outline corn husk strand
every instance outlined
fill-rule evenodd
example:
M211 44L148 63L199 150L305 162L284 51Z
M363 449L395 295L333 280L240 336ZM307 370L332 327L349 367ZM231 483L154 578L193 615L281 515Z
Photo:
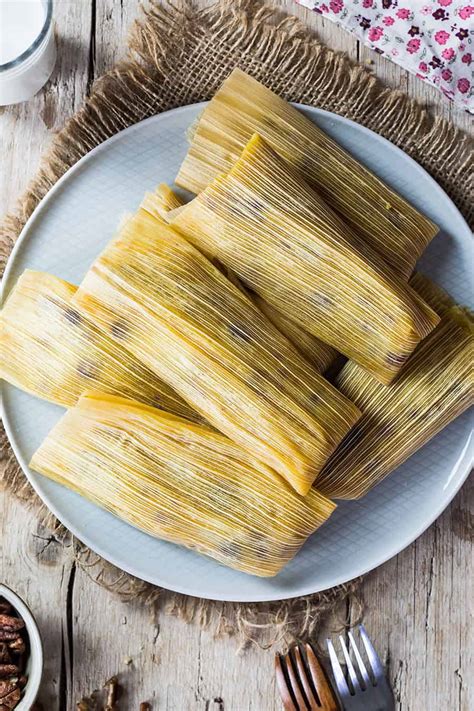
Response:
M283 315L256 294L245 288L234 272L221 264L216 259L216 265L227 277L233 283L246 294L278 329L282 334L286 336L319 373L324 373L335 361L338 356L337 351L303 329L294 322ZM167 219L169 212L183 206L185 202L167 185L161 184L154 193L147 194L141 206L151 214Z
M337 387L358 405L364 414L336 451L318 478L318 488L328 496L346 499L360 498L458 416L474 403L474 321L471 313L457 306L446 311L439 326L419 346L394 383L388 388L383 387L353 362L347 362L336 380Z
M208 427L192 424L181 419L135 402L101 394L86 394L58 423L32 458L31 468L72 489L131 524L154 536L195 549L230 567L259 576L274 576L294 556L310 534L326 520L335 508L333 503L313 490L305 497L300 496L272 470L251 457L241 448Z
M198 194L220 174L227 173L252 135L258 133L287 161L296 167L304 178L347 223L353 226L359 239L359 248L366 244L374 248L395 271L406 279L410 276L419 257L438 230L437 226L386 185L346 151L300 111L239 69L235 69L202 113L191 137L188 153L176 179L176 184Z
M169 212L178 208L182 207L185 203L181 196L177 194L174 190L165 183L161 183L153 192L146 193L140 207L158 219L166 219Z
M356 249L352 232L291 167L282 160L257 134L251 140L229 174L218 178L190 203L169 214L170 223L210 257L217 258L239 276L243 282L279 312L298 323L302 328L360 364L386 385L391 381L421 339L428 335L439 319L412 289L383 265L375 254L368 260L368 247L363 257Z
M331 367L338 357L338 352L333 348L308 332L302 328L295 322L285 316L262 299L258 295L254 294L252 298L256 304L268 318L293 344L312 365L319 373L324 373Z
M420 272L416 272L409 280L410 285L421 297L439 316L443 316L446 312L456 305L455 300L441 287Z
M95 388L107 393L123 395L197 421L202 418L167 385L118 343L123 335L123 325L118 321L111 323L109 335L97 329L93 322L71 304L77 287L49 274L26 269L16 283L0 315L0 340L2 356L0 364L0 376L12 384L34 395L59 405L72 406L85 389Z
M306 493L326 460L360 415L359 411L313 369L257 308L198 251L178 234L143 210L139 210L91 267L74 299L77 307L108 333L117 318L126 325L125 346L177 392L214 426L284 476L300 494Z

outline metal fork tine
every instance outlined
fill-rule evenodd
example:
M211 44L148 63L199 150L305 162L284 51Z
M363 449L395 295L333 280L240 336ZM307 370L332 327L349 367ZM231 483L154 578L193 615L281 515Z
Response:
M351 681L355 693L361 692L361 690L358 678L348 652L344 638L339 635L339 639L342 650Z
M337 708L334 697L323 669L315 654L313 649L308 642L305 646L308 664L311 673L311 677L324 711L337 711Z
M327 639L326 641L334 678L340 696L342 701L351 696L350 691L340 664L333 644L331 640Z
M381 662L377 654L363 625L360 625L359 627L361 638L363 642L374 676L376 680L381 678L385 679L385 675L383 667Z
M303 661L302 653L298 645L294 650L294 654L297 667L302 685L307 698L312 708L321 708L318 700L315 696L308 678L308 672ZM314 685L320 697L318 686L313 676L311 666L310 669ZM307 648L310 645L306 645Z
M360 653L353 636L352 632L349 632L349 637L350 645L354 653L359 669L361 676L366 688L372 683Z
M277 684L285 711L300 711L294 704L288 685L283 666L285 662L284 658L279 655L275 656L275 667Z

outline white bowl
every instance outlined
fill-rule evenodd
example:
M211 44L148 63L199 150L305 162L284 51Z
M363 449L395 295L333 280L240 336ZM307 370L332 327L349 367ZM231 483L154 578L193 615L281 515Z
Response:
M28 680L19 704L15 707L14 711L29 711L30 707L35 701L38 693L42 675L43 667L43 647L39 629L31 612L23 600L8 587L0 583L0 596L7 600L24 621L29 640L30 653L25 670Z

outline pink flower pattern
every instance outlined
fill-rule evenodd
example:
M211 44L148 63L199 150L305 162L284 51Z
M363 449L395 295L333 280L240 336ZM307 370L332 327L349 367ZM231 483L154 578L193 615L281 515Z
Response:
M407 50L410 54L414 54L419 51L420 45L420 40L418 39L412 39L407 42Z
M296 0L301 4L308 7L343 26L380 54L384 54L419 77L435 86L448 98L474 114L474 22L474 0L424 0L424 4L410 0L324 0Z
M450 36L450 34L443 30L439 30L441 31L436 32L434 36L435 41L439 44L441 45L445 45L448 40Z
M459 16L463 19L469 19L474 13L474 7L472 6L465 6L459 9Z
M396 14L398 18L403 19L408 19L410 16L410 10L407 8L400 8L397 12Z
M343 1L341 0L331 0L330 4L329 5L330 9L333 13L338 14L342 9L344 5Z
M444 49L441 54L442 57L448 61L454 58L455 54L454 48L450 47L445 49Z
M371 27L369 30L368 34L368 38L371 42L375 42L379 40L383 35L383 29L380 27Z

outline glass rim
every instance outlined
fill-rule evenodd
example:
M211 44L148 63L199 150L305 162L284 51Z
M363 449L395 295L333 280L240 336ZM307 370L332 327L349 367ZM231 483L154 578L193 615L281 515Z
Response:
M31 56L39 47L48 33L51 23L53 11L53 0L41 0L42 4L46 6L46 16L42 27L38 35L28 48L19 55L10 61L0 65L0 72L3 72L18 66Z

